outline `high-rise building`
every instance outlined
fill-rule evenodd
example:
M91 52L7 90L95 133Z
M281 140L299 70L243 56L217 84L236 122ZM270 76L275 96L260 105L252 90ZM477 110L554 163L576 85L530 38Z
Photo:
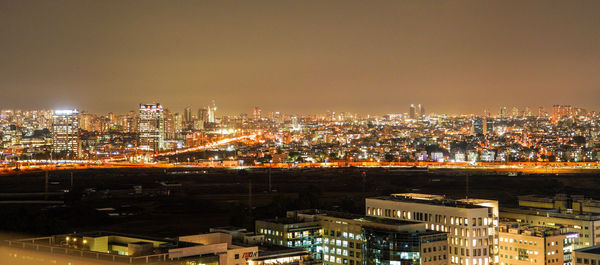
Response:
M525 107L524 114L525 117L532 117L533 115L533 113L529 107Z
M176 113L173 115L173 119L175 134L178 134L182 132L184 127L183 124L183 117L180 113Z
M82 111L79 115L79 125L81 130L87 131L89 132L94 131L94 116L91 114L85 111Z
M168 109L164 109L164 123L165 139L174 139L175 137L175 129L174 116Z
M554 105L553 108L552 122L557 122L561 120L571 118L573 114L573 107L569 105Z
M511 117L515 118L520 117L520 112L519 108L515 107L513 107L512 110Z
M501 107L499 111L498 117L501 118L506 118L508 116L508 112L507 107Z
M127 123L125 126L124 130L128 133L136 133L137 131L137 127L138 123L137 121L138 117L135 111L129 111L127 115Z
M198 110L198 118L202 123L208 122L209 118L208 111L208 107L203 107Z
M184 121L185 126L187 126L189 127L192 122L192 114L191 107L186 107L184 110L183 123Z
M545 107L540 106L538 109L538 117L541 118L545 118L547 116L545 111L544 108Z
M262 118L262 111L260 107L256 106L253 109L253 119L256 120L261 120Z
M485 120L486 126L485 125L486 133L487 134L493 133L494 127L494 120L490 118L488 118Z
M416 119L417 113L417 112L416 108L414 104L411 104L409 110L409 118L412 119Z
M421 118L425 118L426 114L425 109L420 103L418 106L419 112L420 119Z
M165 133L164 120L164 114L162 106L157 103L153 104L140 104L138 116L138 135L139 139L138 146L141 150L156 152L164 147L164 137Z
M487 134L487 126L486 119L479 117L478 117L474 119L472 123L471 133L474 135L483 135Z
M211 104L208 108L208 122L211 123L215 123L216 121L216 115L217 107L215 101L216 100L212 100Z
M55 110L53 115L52 124L52 153L64 154L66 158L77 158L81 156L81 145L79 137L79 119L77 110Z
M437 195L407 193L405 194L393 194L389 196L366 198L366 211L368 216L379 217L398 220L406 220L424 222L427 229L448 233L449 254L449 264L474 265L486 265L498 261L498 202L493 200L471 199L453 200Z

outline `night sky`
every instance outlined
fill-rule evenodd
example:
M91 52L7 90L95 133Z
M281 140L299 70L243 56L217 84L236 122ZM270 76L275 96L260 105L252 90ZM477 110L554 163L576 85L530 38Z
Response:
M407 112L410 103L422 103L428 111L451 113L482 113L485 107L496 113L499 106L550 106L554 104L570 104L600 111L600 1L327 1L115 1L1 0L0 5L0 109L13 108L25 109L71 107L97 112L123 112L135 109L137 104L157 101L177 112L189 105L196 109L216 99L220 114L250 113L253 105L261 106L265 112L316 113L328 110L381 114Z

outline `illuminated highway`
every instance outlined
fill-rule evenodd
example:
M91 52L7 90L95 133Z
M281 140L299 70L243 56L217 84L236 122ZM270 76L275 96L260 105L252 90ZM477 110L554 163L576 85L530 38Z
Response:
M267 163L245 164L238 160L213 160L198 162L177 163L159 162L128 162L126 157L119 156L101 160L26 160L0 165L0 174L9 174L20 172L47 170L66 170L96 168L100 169L113 168L170 168L185 167L208 168L229 168L233 169L246 168L326 168L355 167L372 168L376 167L395 168L411 168L432 170L483 171L510 172L535 173L580 173L600 171L600 162L469 162L373 162L367 161L363 162L341 161L318 163ZM238 142L258 142L260 133L223 139L208 144L172 151L163 152L151 155L153 157L165 157L195 152L227 145Z

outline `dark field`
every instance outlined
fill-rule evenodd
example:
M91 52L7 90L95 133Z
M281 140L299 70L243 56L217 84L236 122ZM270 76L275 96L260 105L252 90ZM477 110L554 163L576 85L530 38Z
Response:
M156 236L173 236L206 232L211 227L234 225L252 229L253 220L284 215L286 210L313 208L329 209L363 213L364 197L406 192L444 194L453 198L466 197L466 172L446 170L430 171L374 168L292 169L287 170L273 169L271 173L272 191L268 189L269 169L255 169L241 170L181 168L177 169L96 169L48 172L48 190L50 194L47 198L42 194L13 194L18 193L39 193L45 190L45 173L25 173L0 177L0 201L47 200L65 201L65 204L0 204L0 228L5 232L39 235L95 230L104 230L134 234L144 234ZM552 195L558 193L582 194L592 197L597 197L600 180L596 174L526 175L509 176L486 172L469 172L469 197L495 199L499 200L501 206L514 206L517 195L530 194ZM252 184L252 209L248 209L250 181ZM133 186L142 186L136 192ZM71 174L74 178L71 188Z

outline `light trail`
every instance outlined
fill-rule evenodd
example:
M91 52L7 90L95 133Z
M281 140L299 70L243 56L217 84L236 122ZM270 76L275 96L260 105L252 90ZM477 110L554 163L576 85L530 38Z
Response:
M161 152L157 154L153 154L152 157L168 156L182 154L191 152L195 152L215 147L230 144L230 143L245 140L256 140L257 134L250 135L242 136L237 137L224 139L204 145L187 148L177 150L173 151Z

